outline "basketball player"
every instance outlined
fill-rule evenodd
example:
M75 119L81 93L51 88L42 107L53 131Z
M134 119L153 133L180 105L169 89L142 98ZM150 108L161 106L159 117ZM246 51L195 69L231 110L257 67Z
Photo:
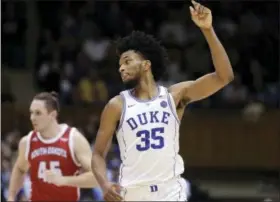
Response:
M14 201L19 190L23 186L24 175L29 171L31 183L31 201L77 201L79 198L79 187L91 188L98 185L91 171L90 158L91 160L91 149L89 143L81 133L76 129L64 124L59 124L57 120L59 109L59 105L56 93L50 93L44 92L35 96L30 107L30 117L34 130L20 140L19 147L18 156L11 175L8 199L10 201ZM80 169L85 172L79 175Z
M117 96L111 99L102 112L100 126L94 147L92 162L92 169L103 191L105 201L119 201L187 201L186 184L180 176L184 171L184 164L179 152L179 127L185 108L187 104L210 96L231 82L234 76L229 59L212 26L212 15L209 9L193 1L193 5L190 9L192 20L201 30L209 46L215 68L215 72L206 75L193 81L188 81L176 84L167 89L156 84L166 68L167 57L165 49L150 35L137 31L119 41L117 47L120 56L119 63L119 70L123 82L128 88ZM115 184L108 181L105 174L105 159L107 151L116 128L116 133L121 153L122 163L120 169L119 184Z

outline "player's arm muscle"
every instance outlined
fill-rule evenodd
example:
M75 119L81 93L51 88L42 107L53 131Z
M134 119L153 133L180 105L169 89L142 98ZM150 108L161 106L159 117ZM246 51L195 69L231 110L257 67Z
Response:
M24 177L27 172L29 168L29 164L25 156L27 141L27 135L20 140L18 148L18 156L13 168L10 180L8 195L8 201L12 201L16 199L15 198L18 192L23 185Z
M94 150L92 156L92 170L98 181L99 184L103 189L105 185L106 187L107 181L108 183L106 176L106 165L105 160L109 149L111 145L113 135L117 126L117 124L120 119L122 107L122 101L119 95L115 97L114 98L113 97L105 107L101 115L100 125L98 131L93 150Z
M89 142L86 139L77 129L76 131L75 129L73 138L74 146L74 153L75 157L82 168L85 172L79 175L75 176L63 176L63 185L84 188L90 188L98 186L98 184L91 170L91 150Z
M194 81L181 82L170 87L170 91L173 95L175 99L176 104L186 104L190 102L197 101L205 98L213 94L218 91L232 81L234 77L233 71L228 57L226 52L224 48L215 33L213 29L209 30L202 30L205 37L210 48L213 63L215 68L215 72L207 74L201 77Z

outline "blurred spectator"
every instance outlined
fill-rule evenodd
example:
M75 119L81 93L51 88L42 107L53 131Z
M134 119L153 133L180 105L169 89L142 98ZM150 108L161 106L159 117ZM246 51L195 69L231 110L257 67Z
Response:
M170 44L174 44L183 46L186 42L187 37L187 33L184 26L182 22L180 22L180 17L177 12L178 11L173 10L169 10L169 17L167 21L165 23L164 21L162 25L160 28L159 35L162 40L166 43Z
M105 29L111 37L115 38L117 36L121 33L124 26L124 20L123 20L125 17L123 13L121 12L119 4L116 2L114 2L109 4L108 14L105 17L105 23L104 23L106 27Z
M94 142L92 141L96 139L97 132L99 125L99 117L95 114L91 114L89 117L88 122L85 126L85 133L87 138L89 142Z
M38 64L43 61L51 60L52 56L52 53L55 48L56 45L52 34L51 30L47 29L43 30L41 36L39 40L38 47L38 56L37 60Z
M78 42L80 41L77 41L76 37L65 29L66 30L62 30L61 36L58 43L59 43L60 57L60 61L65 62L65 61L70 62L68 61L74 62L78 51L77 50Z
M263 71L264 69L256 59L252 59L254 60L251 60L250 65L250 72L252 76L252 80L253 88L254 91L262 90L263 86L264 78L264 71Z
M15 100L15 98L12 92L11 85L8 75L6 73L4 68L2 68L1 81L1 103L8 102L13 103Z
M256 99L264 104L268 107L276 107L280 108L280 83L273 83L266 85L262 90L258 92Z
M254 101L253 101L247 105L244 109L243 113L244 115L244 119L248 121L257 122L265 110L264 105L262 103Z
M10 66L10 67L15 68L23 67L25 58L24 57L24 49L23 45L25 33L25 22L24 15L19 15L25 10L21 8L21 12L17 12L17 7L20 6L24 5L24 4L8 1L1 5L5 8L4 9L2 17L2 40L2 49L6 51L2 51L2 63L3 63Z
M191 76L191 79L195 79L203 75L212 71L211 66L212 66L211 61L211 57L209 52L206 48L207 46L205 42L206 41L203 41L199 40L188 48L187 50L186 48L184 55L185 61L187 68L188 71Z
M103 102L107 101L108 97L108 91L105 82L98 76L98 72L92 69L91 69L89 73L89 75L85 75L80 81L78 85L78 88L80 99L82 102L82 103Z
M60 82L60 98L63 104L72 104L73 98L72 99L73 93L73 86L75 83L77 79L77 74L76 76L75 68L73 62L69 61L65 61L62 71Z
M18 145L17 143L19 142L19 141L21 137L21 136L20 132L16 129L15 129L9 133L5 135L5 142L8 146L9 144L10 149L15 151L16 149L17 151Z
M105 58L107 55L107 51L110 45L109 40L103 37L100 30L96 25L92 24L91 25L91 31L87 34L89 34L85 41L84 42L83 46L83 50L87 55L93 62L102 62Z
M167 69L167 73L170 81L171 81L174 83L176 83L188 80L188 76L184 71L183 73L181 68L182 60L182 56L180 51L176 49L170 49L169 54L170 63Z
M61 71L61 66L60 55L59 50L55 50L52 55L52 56L51 60L43 61L38 71L37 77L39 85L39 86L42 90L43 91L49 91L47 92L54 91L59 92L60 75Z
M9 181L11 170L11 165L8 159L5 158L4 160L2 157L1 166L1 183L4 197L6 198L7 196Z

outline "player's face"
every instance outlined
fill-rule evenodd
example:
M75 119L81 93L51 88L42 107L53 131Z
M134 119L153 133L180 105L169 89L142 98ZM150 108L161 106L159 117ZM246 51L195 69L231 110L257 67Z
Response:
M39 131L37 132L43 131L47 128L54 119L54 112L48 112L48 111L45 105L45 101L39 100L33 100L30 107L30 119L33 126L34 130Z
M124 52L121 56L119 62L119 67L120 65L119 71L121 75L122 80L126 87L127 88L133 88L138 84L141 77L142 74L143 76L143 59L139 54L134 51L130 50L131 51Z

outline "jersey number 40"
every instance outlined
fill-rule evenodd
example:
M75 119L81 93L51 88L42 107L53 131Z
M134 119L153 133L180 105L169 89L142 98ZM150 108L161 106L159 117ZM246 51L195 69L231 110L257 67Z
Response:
M159 128L153 128L150 130L142 130L137 132L136 135L137 137L141 137L141 144L137 144L135 148L139 151L145 151L151 148L154 149L160 149L164 147L164 137L160 135L164 133L164 128L162 127Z

